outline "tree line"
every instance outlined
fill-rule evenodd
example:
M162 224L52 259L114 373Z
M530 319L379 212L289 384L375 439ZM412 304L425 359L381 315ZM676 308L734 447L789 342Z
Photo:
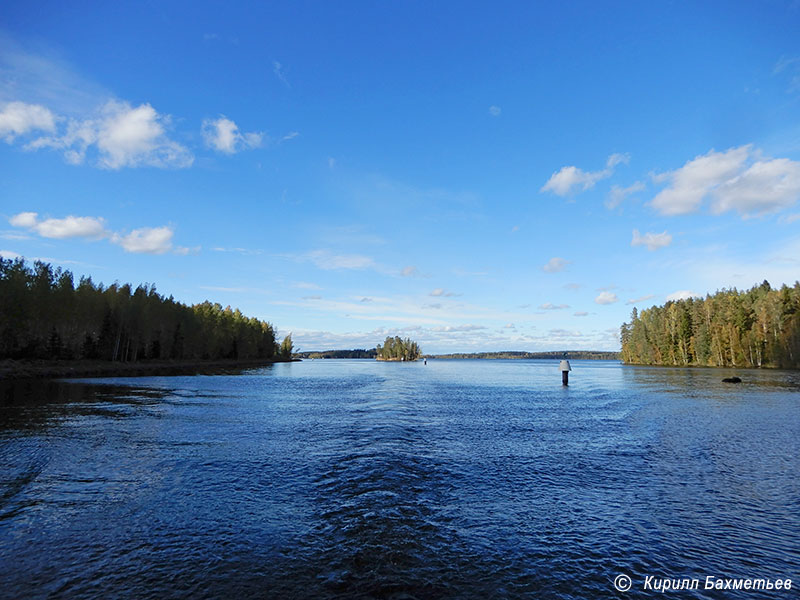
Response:
M287 336L280 345L276 343L275 329L271 324L242 314L239 310L209 302L189 306L159 294L154 285L142 284L134 288L129 284L96 285L90 277L81 277L76 286L72 272L36 260L31 268L21 259L0 259L0 358L27 359L88 359L125 362L154 359L196 360L221 359L291 358L292 348L291 336Z
M800 368L800 283L775 290L765 281L749 290L724 289L706 297L666 302L665 306L657 306L638 312L634 307L630 322L621 326L621 357L626 363L639 364Z
M418 359L421 355L421 351L419 345L408 338L403 339L398 336L392 337L388 335L383 344L376 346L377 360L404 361L413 361Z

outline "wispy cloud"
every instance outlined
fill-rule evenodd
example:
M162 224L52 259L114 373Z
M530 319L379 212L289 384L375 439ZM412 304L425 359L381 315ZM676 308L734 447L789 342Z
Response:
M542 268L542 270L548 273L554 273L562 271L572 262L559 257L552 257Z
M460 294L446 290L443 288L436 288L429 293L429 296L438 297L454 297L462 295Z
M625 199L634 194L643 191L646 187L644 183L638 181L627 187L622 187L618 185L613 185L609 193L605 202L605 207L611 210L619 206Z
M616 154L609 155L604 169L596 171L585 171L575 166L566 166L554 173L540 190L542 192L550 192L563 197L578 191L585 191L595 186L598 181L609 178L614 172L615 167L622 163L627 164L630 158L628 154Z
M272 64L273 68L273 72L275 75L287 88L291 87L284 73L282 64L275 59Z
M650 295L647 295L632 299L630 299L625 303L628 305L638 304L639 303L644 302L651 299L655 297L656 296L652 294L648 294Z
M502 108L496 105L493 105L489 107L489 114L494 117L499 117L502 113Z
M235 122L222 115L215 119L205 119L202 124L202 135L207 146L219 152L226 154L232 154L247 149L257 148L261 146L264 134L260 132L241 132Z
M556 305L551 303L546 303L539 305L538 309L545 310L558 310L567 309L571 307L566 304L560 304Z
M672 301L685 300L690 298L699 296L698 294L692 291L688 290L680 290L670 294L666 296L666 301Z
M297 256L298 260L311 262L317 267L324 270L338 270L347 269L358 270L374 268L377 266L375 261L370 257L358 254L340 254L324 249L319 249Z
M649 251L654 251L660 248L668 247L672 241L672 236L665 231L661 233L648 232L643 235L636 229L634 229L631 244L632 247L641 246L646 246Z

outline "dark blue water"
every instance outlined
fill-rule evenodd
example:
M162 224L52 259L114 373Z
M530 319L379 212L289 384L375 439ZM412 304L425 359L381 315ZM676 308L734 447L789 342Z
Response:
M681 592L677 597L796 597L800 580L800 373L745 371L741 386L720 383L730 371L623 367L614 362L574 362L569 388L563 388L553 361L435 361L414 364L319 360L277 365L239 375L92 380L5 386L0 397L0 598L576 598L644 597L644 577L743 577L794 580L791 592ZM625 595L615 591L611 581L621 572L631 576L634 588Z

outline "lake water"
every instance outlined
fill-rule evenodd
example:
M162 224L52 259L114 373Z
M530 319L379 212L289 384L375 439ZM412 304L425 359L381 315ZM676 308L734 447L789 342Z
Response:
M27 383L0 389L0 598L566 598L644 597L644 577L793 579L793 590L737 592L682 591L675 598L795 598L800 584L800 372L741 371L742 385L720 383L731 370L624 367L613 361L573 361L569 388L562 388L556 361L430 361L426 364L318 360L276 365L238 375L132 378ZM625 595L614 590L613 581L620 573L631 576L634 588Z

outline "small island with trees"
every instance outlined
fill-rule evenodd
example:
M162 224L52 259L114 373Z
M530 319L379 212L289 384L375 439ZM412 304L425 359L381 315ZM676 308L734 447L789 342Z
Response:
M403 339L398 336L393 337L388 336L382 345L379 344L376 348L376 360L381 361L414 361L421 357L421 351L419 345L408 338Z

